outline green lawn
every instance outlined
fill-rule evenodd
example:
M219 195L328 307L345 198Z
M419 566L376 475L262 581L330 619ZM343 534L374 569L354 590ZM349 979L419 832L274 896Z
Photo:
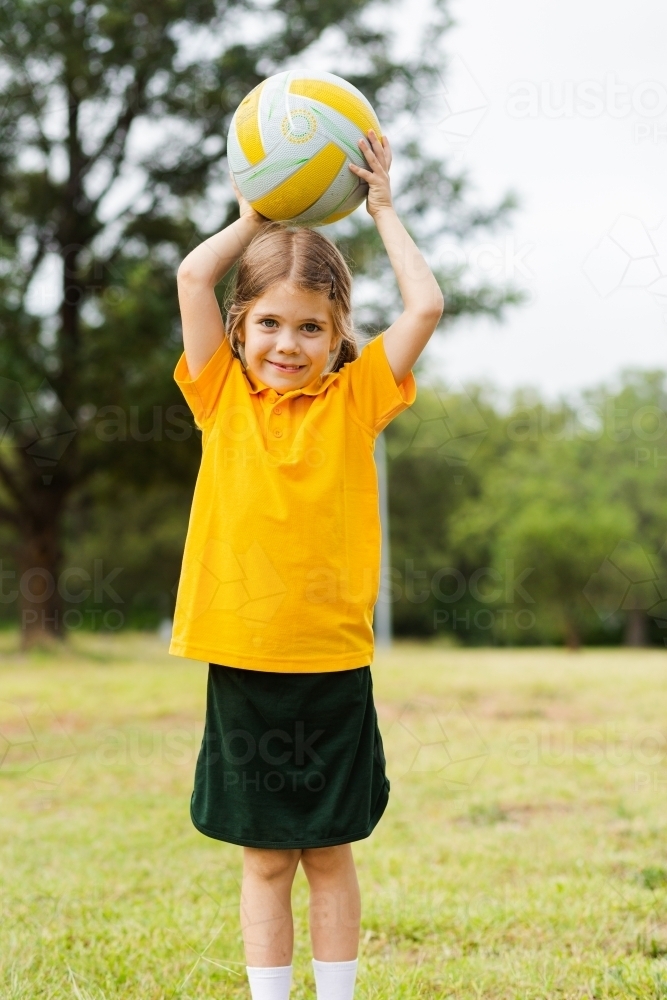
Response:
M355 845L364 902L358 999L667 997L667 654L663 651L462 650L402 644L375 660L374 683L392 786L389 808L371 839ZM75 635L69 654L18 654L15 633L0 633L0 890L2 894L0 997L10 999L139 1000L248 997L237 913L241 849L202 837L189 822L189 801L204 712L206 664L168 656L165 644L148 634ZM307 935L305 881L299 872L293 896L297 922L294 999L314 997Z

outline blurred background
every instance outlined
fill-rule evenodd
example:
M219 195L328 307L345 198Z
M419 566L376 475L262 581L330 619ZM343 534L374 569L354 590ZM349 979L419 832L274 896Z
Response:
M373 102L395 150L396 207L434 267L447 298L444 320L418 365L418 401L384 433L390 530L380 603L395 635L460 645L663 645L667 636L667 416L664 353L667 329L667 78L661 46L667 27L667 10L655 0L641 0L629 20L621 2L536 6L527 0L405 4L345 0L266 2L175 0L167 5L40 1L0 3L0 624L25 648L79 631L157 630L168 639L201 439L172 375L182 349L175 282L177 264L194 245L236 217L226 166L224 141L232 114L242 97L265 76L291 66L324 68L350 79ZM364 209L326 230L344 250L356 275L356 325L364 338L383 329L400 308L391 271Z

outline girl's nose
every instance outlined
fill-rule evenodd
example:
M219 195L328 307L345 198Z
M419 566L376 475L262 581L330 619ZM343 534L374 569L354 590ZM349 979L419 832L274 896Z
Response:
M280 332L276 345L277 350L287 353L300 353L300 348L297 339L293 332L283 329Z

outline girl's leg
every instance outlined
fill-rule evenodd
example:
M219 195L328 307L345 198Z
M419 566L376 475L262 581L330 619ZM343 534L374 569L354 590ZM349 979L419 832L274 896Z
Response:
M301 862L310 886L310 927L314 958L319 962L328 963L351 962L357 958L360 924L360 892L350 843L333 847L304 849L301 854Z
M293 946L293 926L291 904L291 889L301 850L277 850L244 848L243 881L241 895L241 922L247 965L251 967L285 967L291 965Z

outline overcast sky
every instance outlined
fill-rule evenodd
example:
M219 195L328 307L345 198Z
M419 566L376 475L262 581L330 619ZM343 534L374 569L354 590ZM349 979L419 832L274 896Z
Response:
M637 0L632 4L618 0L503 0L455 0L451 8L458 25L446 38L453 69L445 79L446 119L433 125L442 135L443 144L470 172L483 199L493 199L512 187L523 203L509 234L494 235L491 248L477 248L476 267L502 269L530 291L531 303L510 311L504 324L465 318L428 348L431 357L447 381L490 381L506 389L532 384L551 397L614 378L624 367L667 368L667 4L662 0Z

